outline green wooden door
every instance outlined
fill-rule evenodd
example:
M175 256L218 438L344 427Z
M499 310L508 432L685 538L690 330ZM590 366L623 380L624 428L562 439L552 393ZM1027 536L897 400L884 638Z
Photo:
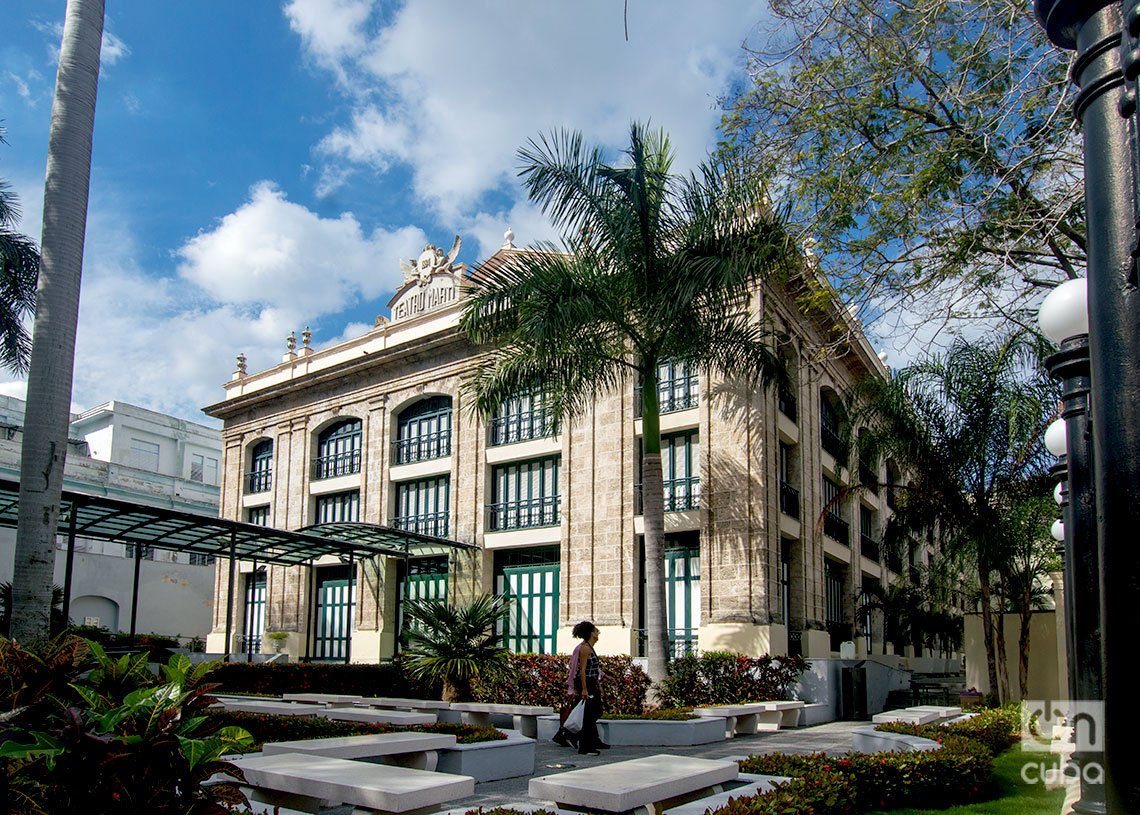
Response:
M501 552L496 573L496 593L512 598L512 607L499 629L505 646L516 653L555 653L558 622L559 584L560 576L559 551L557 546L511 552Z
M348 651L348 644L354 622L354 585L347 567L323 570L318 574L314 658L324 660L344 659Z

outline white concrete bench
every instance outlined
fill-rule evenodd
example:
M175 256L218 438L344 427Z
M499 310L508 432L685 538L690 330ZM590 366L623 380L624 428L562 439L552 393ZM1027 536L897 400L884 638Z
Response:
M264 743L262 750L262 755L275 755L285 753L300 753L346 759L378 759L380 763L435 772L438 764L438 750L456 747L457 739L455 735L406 732Z
M371 723L384 723L411 726L436 723L436 716L432 713L420 713L404 711L353 707L351 708L319 708L315 711L318 716L332 720Z
M805 703L798 700L776 700L757 703L762 707L764 711L777 713L781 716L778 726L770 729L791 728L799 727ZM765 730L763 717L761 717L759 729Z
M873 726L855 728L852 732L852 751L863 753L894 752L913 752L928 751L938 749L940 745L934 740L921 737L876 730Z
M694 709L694 713L701 716L722 717L726 719L726 738L732 738L738 734L753 734L759 731L766 732L778 731L782 727L797 727L805 704L801 701L771 701L709 706Z
M772 790L776 784L794 780L789 777L760 775L740 773L737 779L742 785L668 809L663 815L703 815L710 810L715 810L726 805L733 799L754 796Z
M450 703L438 700L417 699L394 697L364 697L355 702L358 706L373 707L420 712L436 712L450 709Z
M440 804L474 794L474 778L309 754L286 753L239 759L232 762L243 771L250 799L267 805L315 813L324 801L353 805L358 815L395 815L399 813L419 814L437 811Z
M308 704L295 704L283 702L248 701L237 701L228 699L221 702L222 707L228 711L244 712L262 714L301 716L314 716L326 710L323 706Z
M537 717L554 713L553 707L486 703L451 703L450 710L461 712L462 722L477 726L492 726L491 714L511 715L515 727L521 734L530 738L537 738Z
M905 710L909 712L923 712L936 713L940 719L947 720L955 718L962 715L962 708L955 706L944 706L920 705L906 708Z
M348 707L363 699L358 695L346 695L311 693L288 693L282 695L282 701L287 702L293 702L325 705L329 707Z
M938 713L930 711L915 711L904 709L900 709L876 714L872 718L873 723L878 724L899 722L920 725L935 723L942 718Z
M600 765L531 779L528 790L530 797L556 802L561 808L622 813L635 810L651 815L659 815L664 809L700 797L707 792L718 793L722 791L721 785L738 777L739 765L732 761L719 761L675 755L656 755L643 758Z

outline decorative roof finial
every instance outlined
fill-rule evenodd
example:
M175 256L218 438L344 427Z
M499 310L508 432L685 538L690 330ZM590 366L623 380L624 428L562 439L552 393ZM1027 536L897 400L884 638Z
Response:
M312 333L309 327L307 325L302 333L302 342L305 349L309 348L312 335Z
M294 331L290 331L292 332L286 338L287 348L288 352L292 353L295 352L297 341L296 336Z
M236 373L243 375L247 375L247 358L245 354L239 352L236 358Z
M515 234L509 226L507 230L504 234L504 242L501 248L506 249L515 249L517 248L514 243Z

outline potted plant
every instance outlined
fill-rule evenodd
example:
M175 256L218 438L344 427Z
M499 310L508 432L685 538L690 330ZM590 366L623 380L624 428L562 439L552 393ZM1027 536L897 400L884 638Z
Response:
M281 653L283 650L285 641L289 637L288 632L282 631L274 631L270 632L267 632L266 637L271 641L272 641L274 653Z

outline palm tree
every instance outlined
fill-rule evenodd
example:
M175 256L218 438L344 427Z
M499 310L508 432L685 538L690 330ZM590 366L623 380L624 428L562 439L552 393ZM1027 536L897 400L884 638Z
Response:
M51 120L44 199L42 246L27 393L26 421L23 436L13 599L12 637L20 641L48 636L56 534L69 420L91 157L95 105L104 14L104 0L68 0Z
M1039 361L1048 350L1036 336L1022 332L972 343L958 339L946 353L903 370L890 380L865 380L856 396L855 423L870 426L878 450L910 470L911 482L896 487L897 509L888 523L886 538L897 541L917 536L938 540L944 553L968 564L977 583L991 692L1009 698L1001 608L996 608L1002 575L1007 572L1019 529L1009 503L1012 496L1023 494L1027 485L1047 471L1053 463L1042 442L1045 428L1053 417L1059 396L1057 386L1045 376Z
M510 651L501 645L495 627L510 609L510 599L494 595L482 595L470 603L451 607L446 600L425 598L409 600L405 606L411 621L405 635L410 645L402 653L410 672L415 678L443 682L443 701L471 701L471 680L504 668Z
M34 311L36 281L40 263L39 251L31 239L14 230L21 216L18 201L8 182L0 179L0 365L18 374L26 374L30 352L31 339L23 320ZM0 143L4 143L4 129L0 127Z
M633 377L640 379L643 427L642 467L649 677L656 683L666 677L666 626L663 569L664 492L662 484L658 366L670 360L759 384L773 381L782 369L763 328L748 309L749 288L766 273L782 268L791 255L785 232L769 206L762 183L723 163L703 165L698 173L684 177L671 174L673 153L666 135L634 123L622 166L606 164L600 147L586 148L580 134L562 131L530 141L519 153L526 192L561 231L563 248L543 243L528 251L501 253L475 271L462 327L472 341L490 346L465 383L479 413L488 416L505 400L520 393L542 392L561 421L582 413L596 396L622 387Z

